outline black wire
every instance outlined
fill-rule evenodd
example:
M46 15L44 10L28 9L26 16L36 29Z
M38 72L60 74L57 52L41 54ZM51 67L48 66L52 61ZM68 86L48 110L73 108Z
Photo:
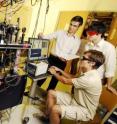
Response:
M3 64L4 72L6 72L5 67L7 60L11 60L11 56L13 55L14 57L14 54L13 53L7 54L5 53L3 54L7 56L10 55L10 57L5 57L4 63ZM7 49L6 48L6 50L7 50ZM13 60L13 62L14 62L14 61ZM11 67L10 66L10 68L11 68Z
M42 3L42 0L41 0L39 5L38 14L37 12L37 17L35 25L33 32L32 37L35 37L36 29L37 31L38 22L40 14L41 7Z
M1 2L1 7L6 7L11 4L10 3L10 2L7 1L9 0L6 0Z
M31 0L31 6L35 6L37 2L37 0L35 0L34 4L33 1L34 0Z
M4 74L5 72L6 74L5 65L7 61L8 57L6 57L3 63ZM5 56L5 52L8 50L6 48L4 54ZM3 57L4 57L4 56L3 55Z
M16 9L16 10L12 10L12 14L14 14L21 9L22 6L23 5L19 6L19 4L23 4L24 3L24 0L19 0L15 2L15 5L17 5L16 7L12 6L12 9ZM1 4L1 7L3 7L2 10L0 10L0 12L6 12L6 9L3 9L4 8L6 7L8 9L7 6L9 6L10 5L10 2L6 3L6 1L4 1L4 3ZM6 14L10 14L11 12L8 13ZM5 4L7 4L6 6ZM18 6L19 6L19 7ZM14 7L14 8L13 7ZM17 8L17 9L16 8Z
M5 85L4 88L0 89L0 93L1 93L7 90L9 87L8 85Z
M19 85L19 84L21 80L21 76L15 75L11 75L13 76L6 76L5 79L5 83L9 86L13 87Z
M46 13L47 14L49 10L49 0L47 0L47 4Z
M1 7L6 7L10 5L11 5L11 0L5 0L1 2ZM13 0L12 2L14 1L16 3L20 3L24 1L22 0L16 0L18 1ZM38 0L36 0L36 1L37 1ZM14 3L12 3L12 4L13 4Z
M44 33L46 23L46 19L49 9L49 0L47 0L47 4L46 11L44 19L44 24L42 33L43 31Z
M4 79L4 83L0 86L1 88L0 89L0 93L1 93L7 90L9 87L13 87L18 86L21 80L21 76L17 75L14 75L10 76L6 76Z

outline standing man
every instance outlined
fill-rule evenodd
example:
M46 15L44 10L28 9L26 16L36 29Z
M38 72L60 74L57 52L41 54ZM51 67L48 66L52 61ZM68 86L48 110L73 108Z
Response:
M66 65L66 60L65 58L70 54L76 54L79 48L81 42L80 40L75 34L80 26L83 24L83 18L80 16L76 16L71 19L70 24L68 31L63 31L65 30L55 32L51 34L47 35L43 36L45 35L39 34L39 38L49 39L50 40L55 39L56 41L56 45L54 51L51 51L51 53L48 59L50 66L56 66L61 69L64 70ZM52 89L54 89L56 87L58 80L57 81L56 77L52 77L51 81L48 88L47 89L47 90ZM41 86L45 80L41 81L38 82L38 85Z
M93 22L89 28L87 30L87 38L88 42L85 46L85 50L93 49L103 52L103 53L105 56L105 62L98 70L101 76L102 80L102 81L104 85L107 84L107 86L108 90L109 90L113 93L117 95L117 91L111 86L113 77L115 76L116 64L116 51L114 46L109 42L105 40L104 39L104 34L106 31L106 26L101 22L96 21L98 22Z
M96 112L97 107L99 102L100 95L102 90L102 85L100 76L97 70L97 68L101 66L104 62L105 58L102 52L94 50L90 50L85 52L79 63L78 71L80 75L81 76L74 76L65 72L62 70L54 66L52 66L49 70L57 79L61 81L65 84L74 86L74 93L72 94L60 91L50 90L48 92L46 105L47 107L46 115L48 116L51 124L60 124L60 119L63 118L74 120L79 121L77 120L83 121L87 121L93 118ZM41 116L40 119L43 117L45 116Z

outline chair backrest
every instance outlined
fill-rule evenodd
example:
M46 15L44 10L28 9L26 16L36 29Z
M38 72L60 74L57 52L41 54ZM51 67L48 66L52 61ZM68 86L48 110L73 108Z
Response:
M108 112L101 122L101 124L108 124L112 123L113 124L117 124L117 113L116 115L117 111L117 105L109 112Z
M111 92L105 87L103 87L102 92L100 98L100 102L99 100L100 106L101 104L104 108L100 108L104 110L98 110L97 111L97 112L94 118L89 124L101 124L102 121L104 117L105 116L116 106L117 102L117 96ZM105 110L106 108L106 111L105 112ZM107 112L108 113L104 113L106 112Z
M23 95L25 88L27 77L25 76L21 76L20 79L19 83L17 83L15 82L16 85L12 84L10 85L13 85L8 87L4 90L1 89L0 92L0 110L3 110L17 105L21 103L22 101Z
M117 105L117 96L116 95L112 93L108 90L107 89L106 87L103 87L102 93L100 99L100 104L101 104L107 108L108 112L111 112L113 108ZM100 117L98 114L97 112L93 120L86 122L80 122L80 124L101 124L102 119ZM75 121L69 121L70 120L66 120L68 121L70 122L68 123L73 124L73 122L75 123ZM63 120L62 123L63 124Z
M100 103L106 107L107 107L108 111L110 111L114 108L117 103L117 96L111 92L105 87L103 87L102 93L100 99Z
M112 114L112 113L114 110L115 108L117 111L117 95L114 94L108 90L106 90L108 89L104 87L102 93L100 100L100 103L106 107L108 111L104 117L101 122L101 124L109 123L109 120L107 123L107 120L109 117L112 119L116 120L114 118L116 118L116 117L113 118L113 117L110 117L111 115L113 116ZM112 123L115 124L115 122ZM116 116L115 114L114 117L115 116ZM116 121L117 123L117 120Z

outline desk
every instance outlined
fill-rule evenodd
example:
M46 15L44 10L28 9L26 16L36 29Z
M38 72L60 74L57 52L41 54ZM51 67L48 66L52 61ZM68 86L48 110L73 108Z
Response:
M27 76L33 80L33 82L31 87L30 94L28 94L32 97L35 97L35 93L37 84L37 80L38 81L42 79L49 77L47 76L51 76L51 74L49 73L45 73L47 74L43 74L35 77L31 75L29 75ZM32 103L32 99L31 100L30 98L29 103Z

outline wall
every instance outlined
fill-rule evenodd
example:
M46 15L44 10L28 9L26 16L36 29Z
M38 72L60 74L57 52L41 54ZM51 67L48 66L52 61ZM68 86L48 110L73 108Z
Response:
M22 32L21 28L22 29L24 27L26 27L26 33L27 31L26 37L27 39L29 35L28 34L30 29L29 29L31 21L32 21L32 7L28 5L30 5L30 3L25 1L24 3L20 4L17 3L17 4L13 2L13 6L8 6L7 8L5 7L0 7L0 22L4 22L4 21L6 17L7 23L8 24L18 25L17 24L17 18L20 18L20 24L19 22L20 32ZM11 0L7 0L9 1ZM20 34L21 36L21 33Z
M48 13L46 19L46 23L44 33L46 34L54 31L56 28L58 22L59 15L61 11L96 11L117 12L117 0L49 0L50 2L49 12ZM16 18L19 17L21 18L21 27L26 26L28 30L27 29L25 40L29 39L27 38L32 36L32 34L36 20L36 18L39 6L41 0L38 0L38 2L35 6L31 6L30 2L32 1L30 0L25 0L25 4L24 4L22 9L16 13L17 14L13 16L13 19L16 23ZM36 37L38 33L38 32L42 32L43 30L45 14L46 8L47 0L42 0L42 4L40 12L39 20L38 23ZM2 21L4 17L4 16L1 12L0 14L0 21ZM34 1L36 0L32 0Z
M48 14L46 20L47 20L46 22L46 26L44 34L45 33L49 33L54 31L56 27L57 21L59 17L59 12L62 11L110 11L117 12L117 6L116 8L117 2L117 0L112 0L114 1L110 0L50 0L50 6ZM42 32L43 28L44 19L44 15L46 6L46 0L43 0L42 3L42 7L40 15L38 28L37 32ZM35 19L37 12L38 5L37 5L33 7L32 16L32 18L30 26L29 35L31 35L33 30L32 30L34 26Z
M49 11L46 18L46 22L44 34L52 32L56 29L57 19L58 21L60 11L105 11L110 12L108 11L117 12L117 0L49 0L50 2ZM16 13L13 18L16 19L19 15L21 18L21 27L25 26L27 27L26 38L27 39L32 36L32 34L36 20L36 18L39 6L41 0L38 0L37 4L35 6L31 6L31 0L25 0L25 4L23 6L23 10L21 7L21 10ZM45 14L46 8L47 0L42 0L42 5L40 10L40 14L38 23L36 37L38 33L38 32L42 32L43 30ZM4 15L0 13L0 22L4 16ZM36 0L32 1L35 2L35 1ZM1 11L1 7L0 9Z

